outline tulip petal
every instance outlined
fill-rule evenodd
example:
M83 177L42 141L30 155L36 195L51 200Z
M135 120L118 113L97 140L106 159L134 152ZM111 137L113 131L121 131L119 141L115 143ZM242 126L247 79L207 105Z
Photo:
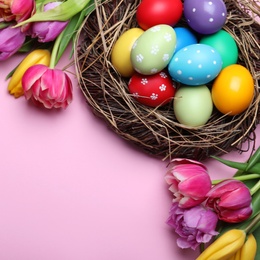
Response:
M22 21L30 17L31 14L33 10L35 5L35 1L31 0L13 0L12 3L11 8L11 12L15 15L17 16L16 21Z
M227 179L219 183L212 188L207 195L207 196L212 197L219 197L219 194L223 194L227 192L230 192L238 188L239 187L241 187L241 184L244 185L241 181L236 180L232 179Z
M177 245L181 248L189 248L196 249L200 243L205 243L209 242L213 235L219 234L215 231L218 220L217 215L213 211L206 209L200 205L189 209L183 209L179 207L178 203L173 203L170 213L170 217L168 218L167 223L176 230L174 231L180 236L177 239Z
M206 171L198 165L186 164L182 165L177 165L173 168L174 170L174 176L180 180L180 181L188 178L201 173L205 173Z
M51 69L44 65L39 64L31 67L26 71L22 79L22 83L26 98L28 99L32 98L35 103L38 103L49 109L52 108L65 108L71 103L72 99L72 84L70 78L62 70L56 69Z
M251 216L252 212L252 207L250 206L251 207L247 207L236 210L231 211L229 210L221 209L219 212L219 219L220 219L226 222L231 223L238 223L243 221L247 219Z
M37 80L41 78L44 73L45 73L48 68L44 65L40 64L36 64L38 65L35 65L26 70L23 77L22 78L22 84L24 91L28 91L34 84Z
M182 193L190 196L196 198L204 198L211 188L211 182L210 177L206 174L202 174L200 175L196 175L182 182L180 182L179 187L180 192L182 192Z
M214 186L207 194L208 198L206 202L206 206L216 211L220 219L226 222L232 223L236 223L240 222L249 218L252 213L252 208L251 204L252 198L249 190L247 186L242 182L237 180L229 179L231 180L226 180Z
M232 209L238 209L242 207L246 207L250 205L252 200L249 190L250 189L244 188L239 188L241 189L232 190L234 191L228 193L228 192L222 195L220 200L218 204L219 206L220 207Z
M18 51L23 44L25 40L25 34L22 33L19 28L6 27L6 28L0 30L0 61L5 60Z

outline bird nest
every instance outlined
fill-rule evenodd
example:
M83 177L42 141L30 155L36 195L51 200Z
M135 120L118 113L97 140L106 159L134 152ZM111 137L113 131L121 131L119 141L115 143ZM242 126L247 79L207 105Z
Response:
M259 5L256 0L224 0L228 13L227 21L223 28L232 35L236 42L239 50L239 56L238 63L248 68L254 79L255 92L253 101L246 111L236 116L224 115L215 110L206 125L199 127L188 127L178 123L174 115L172 103L159 108L151 108L137 102L128 91L128 78L121 77L116 71L111 63L111 51L118 37L126 30L138 26L135 16L140 0L107 0L103 1L95 1L96 8L87 18L80 31L81 40L75 51L76 69L81 90L94 113L108 124L116 134L136 145L144 151L164 160L180 157L203 160L212 155L221 155L235 149L243 151L252 147L255 139L255 130L259 120L260 111L259 106L260 97L259 93L260 75L260 24L255 17L259 18ZM185 26L184 19L179 22L178 26ZM241 145L247 142L248 146L243 145L243 150Z

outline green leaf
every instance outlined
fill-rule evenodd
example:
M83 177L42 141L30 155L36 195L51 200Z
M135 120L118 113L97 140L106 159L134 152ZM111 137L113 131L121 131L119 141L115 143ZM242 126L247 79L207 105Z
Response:
M224 164L229 167L237 169L241 171L243 171L244 175L246 173L260 173L260 162L259 162L252 164L251 162L250 167L248 165L250 164L246 162L244 163L236 162L228 160L223 159L215 156L210 156L213 158Z
M250 170L250 168L251 168L255 165L260 162L260 147L258 147L258 148L254 154L249 158L247 168L246 170Z
M75 15L80 12L89 4L90 0L68 0L52 9L45 11L40 10L28 19L19 23L14 27L18 27L20 26L31 22L46 21L66 21L70 19Z
M22 46L18 51L24 53L24 52L28 52L33 49L36 43L37 45L37 40L35 39L29 38L28 37Z
M260 228L256 229L253 233L253 235L254 235L258 245L257 248L257 252L255 258L256 259L260 259L260 248L259 244L260 240Z
M61 38L56 40L59 41L56 56L54 63L54 65L56 65L70 42L72 40L74 45L75 37L76 35L85 18L85 16L92 12L95 8L94 0L91 1L90 1L88 6L87 6L79 13L74 16L59 37L57 38ZM72 57L74 48L72 48L72 50L70 54L70 58Z
M0 29L3 29L11 25L12 23L5 22L1 22L0 25Z

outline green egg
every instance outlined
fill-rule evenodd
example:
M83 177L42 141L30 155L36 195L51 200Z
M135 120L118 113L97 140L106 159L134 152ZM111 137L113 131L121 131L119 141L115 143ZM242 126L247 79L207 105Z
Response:
M200 43L206 44L216 49L221 56L223 62L222 69L230 65L235 64L237 63L238 57L238 48L236 43L234 39L229 33L224 30L219 30L219 31L215 33L210 35L204 36L201 38Z
M172 57L175 50L176 44L176 34L174 29L170 26L165 24L161 24L152 27L145 31L135 42L132 47L131 54L131 61L134 69L141 74L146 75L153 75L166 68Z
M213 102L211 97L211 93L206 85L194 86L188 86L184 85L179 88L175 94L173 106L175 115L178 122L186 126L193 127L198 127L206 124L210 117L212 113L213 109Z

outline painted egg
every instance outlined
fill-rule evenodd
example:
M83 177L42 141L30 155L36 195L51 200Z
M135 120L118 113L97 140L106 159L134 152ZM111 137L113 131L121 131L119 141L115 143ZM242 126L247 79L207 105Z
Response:
M197 37L195 35L191 30L185 27L174 27L174 28L176 35L176 46L175 53L181 49L189 45L198 43Z
M241 65L237 64L233 64L223 69L213 83L212 90L212 96L213 102L217 109L223 114L236 115L241 113L247 109L251 103L254 96L254 82L253 77L249 70L245 67Z
M233 64L237 63L238 57L238 48L236 43L233 37L227 32L223 30L220 30L214 34L203 36L200 41L200 43L206 44L216 49L221 56L223 62L222 69L232 64Z
M203 44L193 44L183 48L174 54L168 66L169 73L174 80L187 85L202 85L207 83L211 81L218 75L221 70L222 66L222 60L220 54L213 48L207 45Z
M173 82L167 72L168 71L162 71L158 73L151 75L142 75L136 72L131 78L128 85L129 91L137 101L143 104L151 107L155 107L164 105L168 103L172 100L175 93L175 87Z
M157 73L167 67L168 64L173 55L176 45L176 34L174 30L171 26L167 25L157 25L145 31L135 42L132 48L131 53L131 59L134 69L138 72L145 75L151 75Z
M114 45L111 54L111 60L112 64L117 71L118 72L124 77L129 77L133 75L134 71L131 60L130 55L132 47L137 38L144 32L142 29L138 28L131 28L123 33L118 39Z
M216 32L222 28L226 21L227 14L227 10L225 4L222 0L184 0L184 15L187 21L189 26L194 30L202 34L211 34Z
M213 109L213 104L210 91L204 84L200 86L182 86L176 91L173 104L174 112L176 118L181 124L192 127L197 127L206 124L210 117L212 113Z
M145 30L156 25L162 24L166 24L172 26L174 26L181 19L183 11L183 5L181 0L142 0L136 11L136 18L139 25L139 26Z

